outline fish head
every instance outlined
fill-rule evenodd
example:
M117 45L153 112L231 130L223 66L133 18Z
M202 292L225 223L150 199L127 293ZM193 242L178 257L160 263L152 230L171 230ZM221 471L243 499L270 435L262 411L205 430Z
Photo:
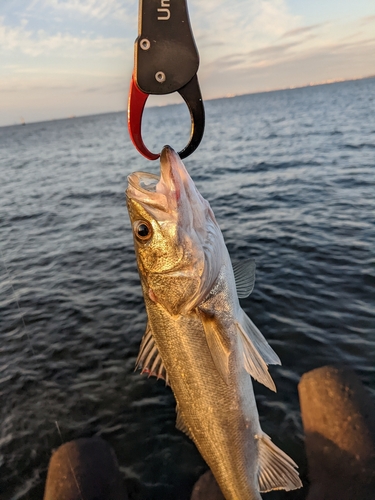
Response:
M132 227L138 268L144 291L151 300L160 304L172 315L184 314L194 309L209 292L220 272L226 249L221 233L209 204L200 194L177 153L170 146L165 146L160 156L160 177L144 172L135 172L128 177L128 187L126 191L127 204Z

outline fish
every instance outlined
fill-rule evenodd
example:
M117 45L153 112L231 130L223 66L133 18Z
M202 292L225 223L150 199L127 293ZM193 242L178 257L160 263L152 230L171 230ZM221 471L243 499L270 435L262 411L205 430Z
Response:
M261 500L260 493L278 489L291 490L302 487L295 462L274 444L269 436L261 430L251 377L276 392L276 388L268 369L269 364L280 364L279 358L258 329L240 306L239 299L249 296L253 289L255 278L255 262L251 259L232 263L221 231L208 201L202 197L178 155L170 146L164 146L160 156L160 176L144 172L135 172L129 175L126 193L127 204L133 235L136 258L148 319L146 330L142 339L136 365L142 372L164 380L172 388L176 401L176 427L191 438L211 470L226 500Z

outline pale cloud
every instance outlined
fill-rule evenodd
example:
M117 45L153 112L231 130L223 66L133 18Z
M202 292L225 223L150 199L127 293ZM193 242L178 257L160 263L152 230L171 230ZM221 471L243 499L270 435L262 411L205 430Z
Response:
M65 91L84 92L82 93L92 92L96 89L110 93L126 89L129 79L125 79L122 75L109 75L102 71L93 72L82 70L78 72L72 78L71 71L67 70L63 70L37 73L34 69L18 67L14 70L13 74L7 78L0 79L0 101L5 93L42 91L46 93L51 93Z
M235 69L247 66L246 60L250 51L261 49L277 42L283 34L301 26L301 17L290 13L284 0L271 0L267 1L259 0L238 0L234 2L230 0L192 0L190 4L191 18L194 32L201 58L201 67L205 69L202 78L210 80L210 75L214 75L217 71L215 65L220 63L221 57L232 56L231 62L226 61L226 66L230 65L233 69L233 75L235 79ZM234 56L237 56L238 60L234 62ZM230 91L228 88L224 95Z
M239 0L235 2L231 0L192 0L191 16L197 41L202 37L206 38L209 33L210 43L214 46L222 45L226 52L243 50L261 47L265 42L273 40L287 31L298 27L301 23L300 17L290 13L284 0L271 0L267 1L259 0Z
M375 15L370 15L372 16L367 16L362 18L360 21L361 24L363 25L372 24L370 23L375 23Z
M224 95L226 90L230 89L232 94L239 94L314 84L335 80L341 80L364 77L375 74L375 58L371 55L375 54L375 38L373 37L351 42L353 43L343 42L325 43L318 47L312 47L297 51L292 49L298 47L298 43L266 47L262 50L255 51L242 59L243 64L233 69L233 61L241 61L239 53L235 58L230 56L221 58L218 64L213 63L206 78L202 78L203 95L209 87L212 95L216 97ZM261 60L250 56L262 55L262 51L264 56Z
M133 19L134 15L134 8L137 3L137 0L127 0L126 2L118 0L34 0L30 7L33 8L38 4L45 7L49 7L61 13L69 13L75 15L86 16L100 20L107 18L111 18L121 20L126 22Z
M283 32L276 38L269 37L268 43L263 42L259 47L249 41L249 44L237 44L237 49L243 49L229 52L218 50L212 51L210 60L206 60L207 81L211 81L224 73L232 73L234 86L237 75L247 73L252 80L254 68L264 68L268 67L279 68L284 64L289 66L294 63L297 67L303 60L313 58L315 63L320 56L322 60L322 70L325 74L327 69L324 65L328 55L332 61L336 52L338 58L345 52L350 59L355 46L365 46L372 43L371 30L367 28L358 29L359 19L348 22L326 22L312 25L302 26L297 24L294 28ZM373 64L369 61L368 67L363 69L361 76L373 74ZM353 65L348 63L348 73L358 67L357 63ZM306 74L306 84L312 81L312 74L308 79ZM335 71L334 63L331 68L333 75ZM340 78L342 78L342 68L340 68ZM297 20L290 20L291 24ZM372 15L367 22L370 23ZM364 60L360 57L359 62ZM368 54L366 49L366 58Z
M300 17L290 13L284 0L276 0L265 2L261 0L256 1L257 7L257 11L252 24L252 29L258 26L258 30L271 36L280 36L287 29L295 26L300 23Z
M247 51L243 53L236 53L225 55L213 60L207 65L207 69L214 72L223 71L229 71L236 72L237 70L248 71L251 75L251 69L256 68L270 66L292 59L298 59L302 53L308 53L308 43L311 39L311 35L302 39L284 43L275 43L271 45L267 45L257 49Z
M291 43L277 44L273 45L264 47L260 49L253 50L249 52L249 56L259 56L263 57L266 56L274 58L280 54L287 52L290 48L295 47L299 45L299 42L289 42Z
M282 36L283 38L292 37L303 35L310 32L315 30L320 27L324 25L322 24L316 24L314 25L299 27L295 29L285 32Z
M0 53L13 53L17 52L34 58L40 56L44 56L58 53L59 57L70 58L78 58L90 54L99 57L116 58L125 57L125 42L123 38L88 37L84 36L79 37L68 34L58 33L51 35L42 30L35 31L26 29L26 24L22 23L21 25L12 27L5 25L2 18L0 18Z

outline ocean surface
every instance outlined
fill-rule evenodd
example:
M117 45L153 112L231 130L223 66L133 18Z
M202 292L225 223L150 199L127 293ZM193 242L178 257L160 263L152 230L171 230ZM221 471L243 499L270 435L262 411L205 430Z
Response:
M50 454L63 442L82 436L103 436L115 449L123 475L135 489L142 483L141 500L188 500L194 483L207 468L192 442L175 427L175 402L170 389L161 381L134 373L134 365L146 320L124 195L128 174L139 169L159 173L158 162L148 162L135 151L128 138L125 112L0 128L0 500L41 500ZM284 365L270 368L279 391L275 394L254 382L262 428L301 465L302 477L307 478L297 386L302 373L328 363L343 363L353 368L375 398L375 78L356 81L237 97L206 102L206 133L199 150L184 162L204 197L210 201L233 259L256 258L257 278L253 294L241 304L278 354ZM150 149L159 150L166 142L176 149L183 148L189 137L189 116L184 104L147 109L144 119L144 138ZM268 494L265 498L293 498L283 494Z

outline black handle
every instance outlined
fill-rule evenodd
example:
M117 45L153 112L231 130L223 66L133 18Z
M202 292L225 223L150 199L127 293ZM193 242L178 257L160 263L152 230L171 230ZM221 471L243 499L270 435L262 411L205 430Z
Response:
M191 29L186 0L140 0L139 12L140 14L139 35L135 43L135 78L138 86L143 93L159 95L171 93L177 91L189 83L198 70L199 62L199 57Z

